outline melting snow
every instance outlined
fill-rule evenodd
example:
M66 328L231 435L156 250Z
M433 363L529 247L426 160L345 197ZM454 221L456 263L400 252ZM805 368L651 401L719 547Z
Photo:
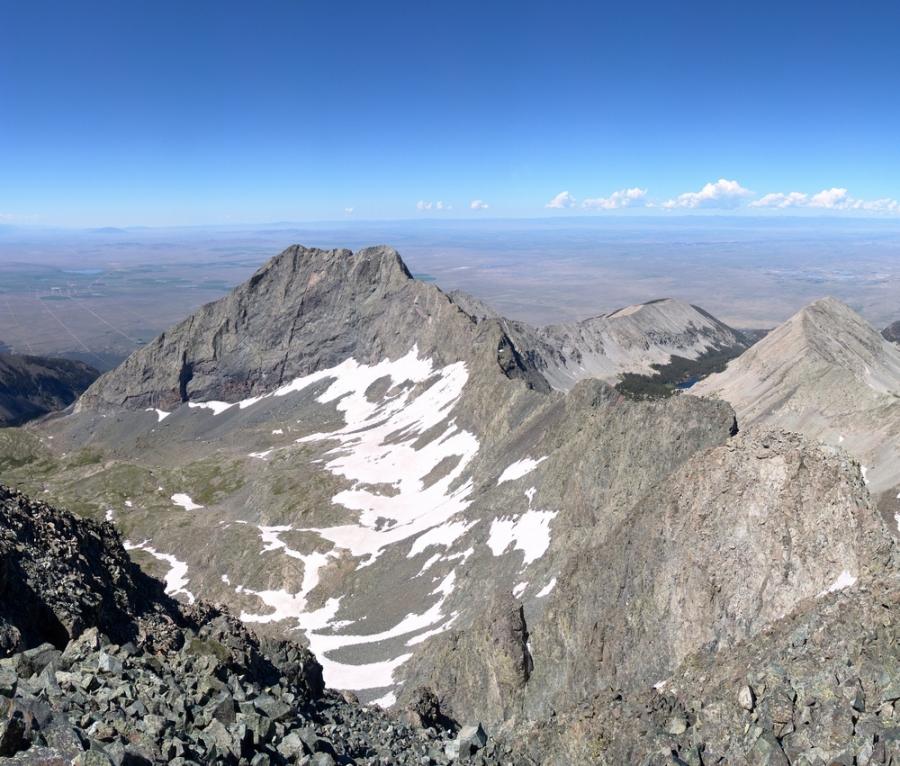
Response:
M864 483L868 485L869 481L866 477L868 469L868 467L864 466L861 465L860 468L863 479L864 479Z
M190 603L194 603L195 599L194 595L186 589L188 566L185 562L179 561L172 555L157 552L154 548L147 545L150 541L146 540L139 544L134 544L127 541L122 542L125 550L142 550L156 558L169 564L170 568L164 579L166 585L165 593L171 596L184 594Z
M430 546L441 545L448 548L476 524L478 520L468 523L460 521L454 522L448 522L434 528L419 536L414 542L406 558L411 558L420 553Z
M111 509L107 509L105 516L105 520L109 522L113 522L114 518L114 511Z
M529 583L527 581L517 584L513 589L513 595L518 599L520 598L527 588Z
M171 412L164 411L160 409L150 408L146 408L145 412L146 411L151 412L155 412L158 417L158 422L162 422L167 416L171 414Z
M275 429L272 431L272 435L283 435L283 429Z
M850 587L857 582L857 577L853 576L849 571L844 570L831 586L827 589L818 594L819 597L831 593Z
M544 597L550 594L554 588L556 584L556 578L554 577L541 591L536 594L537 598Z
M249 457L265 460L269 454L271 454L275 449L269 449L269 450L258 452L253 453L249 453Z
M376 705L386 710L392 707L396 704L396 695L392 692L388 692L384 696L372 701L369 705Z
M494 556L498 556L504 553L511 543L515 543L514 548L524 551L524 564L527 565L539 558L545 553L550 544L551 537L549 525L558 512L528 510L518 518L504 516L492 521L488 543Z
M540 463L546 459L546 455L536 460L526 458L516 462L507 467L500 476L498 480L498 485L508 481L513 481L526 475L535 469Z
M189 495L182 493L176 493L171 496L171 500L177 505L183 506L185 510L190 511L204 508L204 506L194 503Z
M233 403L229 403L218 401L210 401L206 402L198 403L193 402L189 402L189 408L199 408L210 409L215 416L236 405Z
M129 500L126 500L125 503L126 506L130 508L133 507L133 502Z
M232 404L222 402L190 403L211 409L215 416L234 406L247 407L262 399L300 391L319 381L331 381L316 401L333 404L344 416L345 426L333 431L306 436L297 442L338 441L338 445L325 454L324 468L350 482L351 487L335 495L331 501L359 514L356 522L334 527L302 530L319 535L335 547L327 553L302 554L289 548L278 536L289 528L260 527L265 553L276 550L304 561L304 578L299 592L237 590L257 595L272 611L268 614L241 614L247 622L270 622L287 618L295 619L298 629L306 630L311 649L323 666L326 682L334 688L363 690L393 685L392 672L412 655L406 654L384 662L353 665L332 661L328 654L344 647L371 644L412 634L410 645L448 628L456 616L443 613L445 602L454 589L455 573L451 571L432 592L439 599L422 614L409 614L390 629L370 635L336 635L332 630L341 600L333 598L318 610L308 611L307 596L319 581L319 571L329 560L347 552L361 559L360 567L373 563L387 546L411 539L410 558L437 544L447 548L475 524L452 518L469 507L472 483L459 481L480 447L475 435L459 427L449 414L460 397L469 375L462 361L437 369L431 359L419 359L416 346L404 357L363 366L351 358L336 367L296 379L273 393ZM530 511L517 520L496 520L490 537L501 553L512 541L525 552L526 564L543 554L550 542L549 524L556 512ZM391 379L386 397L371 403L365 393L372 383L387 376ZM442 461L453 466L448 473L426 488L423 481ZM503 474L531 471L539 461L528 460L509 467ZM381 495L363 487L386 483L398 490L393 496ZM444 430L425 445L416 444L421 434ZM469 558L471 550L444 559ZM435 561L430 558L422 572Z

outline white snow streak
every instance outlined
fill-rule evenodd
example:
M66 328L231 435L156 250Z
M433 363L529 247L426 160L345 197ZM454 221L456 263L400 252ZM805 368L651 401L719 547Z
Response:
M474 435L459 428L447 415L460 396L469 375L463 362L436 370L430 359L419 359L415 346L404 358L368 366L351 359L334 368L301 378L267 396L281 396L323 380L333 380L317 401L331 403L344 415L345 425L336 431L308 436L298 442L337 440L340 444L326 453L326 469L353 482L352 487L335 495L333 502L359 512L358 522L330 528L296 530L317 534L335 546L332 552L305 554L290 549L278 536L291 527L259 527L265 552L279 550L304 562L304 578L299 592L292 594L283 590L248 592L257 595L272 611L268 614L241 614L244 621L265 623L292 617L300 629L306 630L310 645L322 664L328 685L337 688L359 690L393 685L392 671L411 656L407 654L385 662L351 665L334 661L327 654L343 647L379 642L432 628L445 631L452 622L442 611L447 597L452 593L455 575L452 571L433 592L441 598L422 614L409 614L391 629L371 635L335 635L332 631L340 600L331 598L322 608L307 613L307 595L319 582L319 570L344 551L364 560L361 565L371 564L388 545L414 538L410 558L436 544L448 548L474 524L449 520L468 506L471 483L449 490L477 453L479 445ZM456 464L447 475L425 488L422 480L446 458L456 458ZM364 395L370 384L389 375L388 393L381 401L371 402ZM413 446L420 434L444 423L443 434L417 449ZM360 485L389 483L399 491L391 497L364 489ZM237 403L242 408L264 397ZM416 385L431 384L415 392ZM211 407L215 415L225 410Z
M857 577L853 576L849 571L844 570L831 586L827 589L818 594L819 597L850 587L857 582Z
M158 417L158 422L161 422L172 413L170 412L164 411L160 409L156 408L146 408L145 412L146 411L151 412L155 412Z
M128 541L123 542L124 550L142 550L156 558L169 564L170 568L164 579L166 585L165 593L171 596L184 594L190 603L194 603L195 599L194 595L186 589L188 566L185 562L179 561L172 555L160 553L146 544L151 541L147 540L139 544L134 544Z
M535 469L540 463L546 459L546 455L536 460L526 458L513 463L504 470L498 480L498 485L508 481L513 481L526 475Z
M544 597L550 594L554 588L556 584L556 578L554 577L541 591L536 594L536 597L539 598Z
M171 496L172 502L185 508L185 510L190 511L204 508L204 506L194 503L189 495L182 493L176 493Z

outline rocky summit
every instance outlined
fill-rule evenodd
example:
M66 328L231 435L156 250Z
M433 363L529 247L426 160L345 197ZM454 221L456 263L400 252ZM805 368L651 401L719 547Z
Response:
M0 429L0 471L8 485L83 515L83 520L5 489L11 517L1 630L11 693L11 740L25 754L56 747L16 699L32 700L66 731L76 757L246 763L497 763L888 764L894 756L893 678L899 663L892 642L898 565L895 518L862 437L875 413L893 423L896 348L833 298L817 302L756 344L691 304L661 299L575 324L536 329L500 316L476 298L417 281L390 247L324 251L292 246L240 287L166 332L94 383L67 412L20 429ZM743 351L724 371L666 399L624 397L615 387L621 375L648 374L675 359L723 358ZM870 434L872 450L892 449L890 428ZM20 659L43 646L57 664Z

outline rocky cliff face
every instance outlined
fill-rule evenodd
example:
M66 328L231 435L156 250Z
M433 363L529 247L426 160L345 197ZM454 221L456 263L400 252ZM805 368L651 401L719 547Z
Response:
M0 427L16 426L48 413L64 409L75 401L101 373L88 365L75 360L53 359L22 355L0 354Z
M881 492L900 483L900 402L900 351L860 317L834 298L825 298L808 305L733 362L724 371L696 384L689 392L696 395L718 397L732 404L741 423L767 422L844 447L866 467L866 477L873 492Z
M234 401L269 393L294 379L333 367L350 358L366 364L401 357L416 343L421 355L434 360L437 367L469 357L473 321L435 287L414 281L395 250L385 247L367 248L354 254L347 250L320 251L293 246L271 260L250 279L221 300L207 305L130 356L120 367L103 376L80 400L79 406L107 411L153 407L169 410L189 401ZM497 333L498 354L510 357L502 361L508 374L526 376L536 385L546 387L546 383L518 360Z

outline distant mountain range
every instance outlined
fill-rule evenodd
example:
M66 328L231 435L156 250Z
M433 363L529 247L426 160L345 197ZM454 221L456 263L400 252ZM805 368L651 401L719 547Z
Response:
M303 640L320 661L327 684L399 713L415 709L426 689L450 720L481 723L526 763L852 763L886 763L894 717L891 692L897 581L896 523L884 498L897 493L894 454L900 407L900 350L834 298L817 301L755 343L695 306L674 300L653 301L579 323L536 328L501 317L478 299L413 279L397 252L387 247L324 251L292 246L223 299L203 307L96 380L66 414L28 427L0 432L0 475L86 516L113 521L135 560L181 601L221 601L261 633ZM624 375L648 375L677 358L694 362L737 355L725 369L666 399L625 397L614 386ZM837 620L849 632L822 639Z

